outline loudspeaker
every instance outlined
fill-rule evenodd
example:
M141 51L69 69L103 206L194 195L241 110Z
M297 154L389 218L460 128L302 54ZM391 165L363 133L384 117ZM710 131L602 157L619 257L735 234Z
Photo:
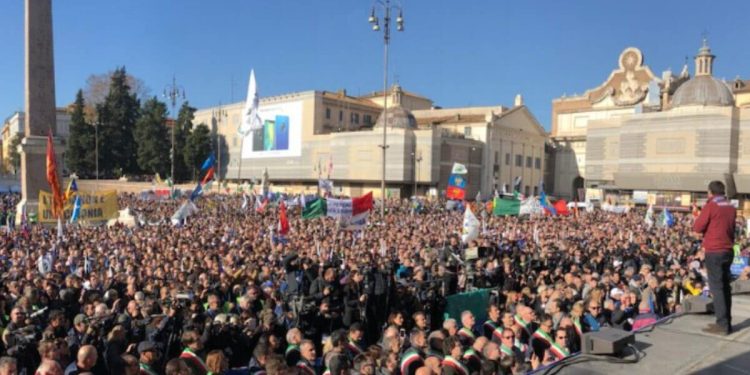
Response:
M741 294L750 293L750 280L737 280L731 283L731 290L732 294Z
M691 314L711 313L714 311L712 299L707 297L701 296L692 296L685 299L682 304L684 313Z
M621 353L627 346L635 344L635 335L631 332L626 331L614 328L605 327L596 332L588 332L583 335L583 344L582 351L586 354L597 354L616 355Z

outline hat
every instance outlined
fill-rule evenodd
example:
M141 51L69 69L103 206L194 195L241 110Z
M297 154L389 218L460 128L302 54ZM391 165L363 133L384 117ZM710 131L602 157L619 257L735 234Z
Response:
M137 349L139 354L143 354L143 353L151 351L155 351L158 349L156 343L152 341L143 341L138 344Z
M615 296L621 296L624 294L623 290L622 290L618 288L613 288L610 293L610 296L613 298L618 298Z
M74 324L77 325L83 323L85 323L88 319L86 315L84 314L77 314L74 319Z

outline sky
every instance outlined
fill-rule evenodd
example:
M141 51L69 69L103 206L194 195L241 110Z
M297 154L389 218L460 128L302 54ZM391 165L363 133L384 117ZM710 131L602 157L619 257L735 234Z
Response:
M693 59L705 34L716 57L713 74L719 78L750 78L750 50L747 43L750 32L750 1L612 1L590 0L563 1L449 0L403 0L401 4L405 21L405 32L393 32L390 49L389 82L397 81L404 89L428 97L441 107L500 105L512 106L515 95L520 93L542 126L549 130L552 100L565 94L572 95L600 85L616 67L620 52L631 45L642 50L645 62L658 77L668 67L678 74L688 57L692 75ZM368 0L140 0L53 0L56 101L59 107L70 103L91 74L102 74L124 65L129 73L143 80L152 95L161 95L174 76L193 107L202 108L244 100L250 69L255 69L261 97L308 90L346 90L350 95L366 94L383 88L383 35L372 31L367 21L372 6L378 3ZM23 0L0 0L0 119L11 115L24 106Z

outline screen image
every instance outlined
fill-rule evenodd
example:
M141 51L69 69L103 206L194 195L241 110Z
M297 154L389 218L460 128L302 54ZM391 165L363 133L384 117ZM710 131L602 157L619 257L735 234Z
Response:
M286 157L297 157L301 155L302 121L302 100L293 102L281 103L267 106L261 105L258 112L262 122L262 127L251 132L244 140L242 152L242 158L248 159L255 158Z

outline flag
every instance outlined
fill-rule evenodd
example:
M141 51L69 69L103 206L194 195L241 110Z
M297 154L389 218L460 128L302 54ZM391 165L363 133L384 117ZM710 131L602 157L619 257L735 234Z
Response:
M57 172L56 157L55 158L54 148L51 131L50 131L47 139L46 162L47 181L53 194L52 213L54 217L60 218L63 213L64 198L62 194Z
M155 182L159 185L163 184L164 182L161 178L159 173L156 173L155 176Z
M196 187L192 192L189 199L190 199L191 202L198 198L203 193L201 184L199 182Z
M205 185L205 184L213 179L215 170L213 166L210 166L208 170L201 183L201 184Z
M183 203L175 212L171 218L172 224L176 226L180 224L189 216L198 211L197 207L195 205L192 201L188 200Z
M522 181L522 177L521 176L517 176L514 180L513 185L513 191L514 193L518 192L520 195Z
M213 167L215 163L215 159L213 154L210 154L206 160L204 162L201 167L201 172Z
M462 234L462 242L467 243L478 238L480 224L478 220L472 211L469 205L467 205L464 215Z
M482 200L482 198L481 191L478 191L476 196L475 199L476 202L481 202Z
M307 204L302 211L302 219L311 219L324 216L327 214L327 209L326 200L322 198L317 198Z
M561 199L561 200L556 201L553 205L553 207L556 211L558 215L567 216L571 213L567 206L567 201Z
M326 203L327 207L327 216L337 219L349 219L373 208L373 202L372 191L362 196L349 199L328 199Z
M663 226L668 228L674 225L675 221L673 216L666 207L665 207L663 211L662 212L661 222Z
M552 205L543 189L541 189L539 200L540 204L547 213L554 216L559 214L558 213L556 207Z
M521 206L521 201L517 199L513 199L495 198L493 208L493 215L498 216L515 216L519 215Z
M290 227L287 216L287 211L286 206L283 201L279 206L279 224L278 229L281 236L285 235L290 231Z
M347 219L343 219L341 223L344 230L350 230L348 231L358 230L362 230L366 228L367 224L367 220L369 216L370 211L366 211L357 215L351 216L353 217Z
M70 200L74 194L77 194L78 190L76 179L71 178L68 185L67 190L66 188L65 199L66 201Z
M80 215L81 207L82 205L80 196L76 196L72 213L70 220L71 223L76 223Z
M307 207L307 205L305 195L306 194L302 193L300 195L300 205L303 210Z
M268 199L267 198L263 198L261 195L257 195L256 198L255 204L255 208L256 212L261 213L264 211L268 203Z
M446 196L447 199L464 200L465 196L466 179L456 174L452 174L449 179L448 184Z
M333 191L334 186L332 181L327 179L319 179L319 188L324 191L331 192Z
M649 205L646 214L644 221L647 226L649 229L654 225L654 221L653 214L654 214L653 209L653 205Z
M468 171L465 165L463 164L458 163L454 163L452 169L452 174L466 174L469 172Z
M246 101L243 111L243 118L238 131L241 136L246 137L252 131L263 129L263 123L259 114L259 98L254 71L255 70L251 70Z
M508 194L507 189L505 183L502 187L502 195L504 196Z
M243 202L241 208L242 210L246 210L248 206L248 203L247 194L244 194L243 192Z
M57 221L57 236L58 238L62 238L63 236L63 229L62 220L61 216L58 216Z

